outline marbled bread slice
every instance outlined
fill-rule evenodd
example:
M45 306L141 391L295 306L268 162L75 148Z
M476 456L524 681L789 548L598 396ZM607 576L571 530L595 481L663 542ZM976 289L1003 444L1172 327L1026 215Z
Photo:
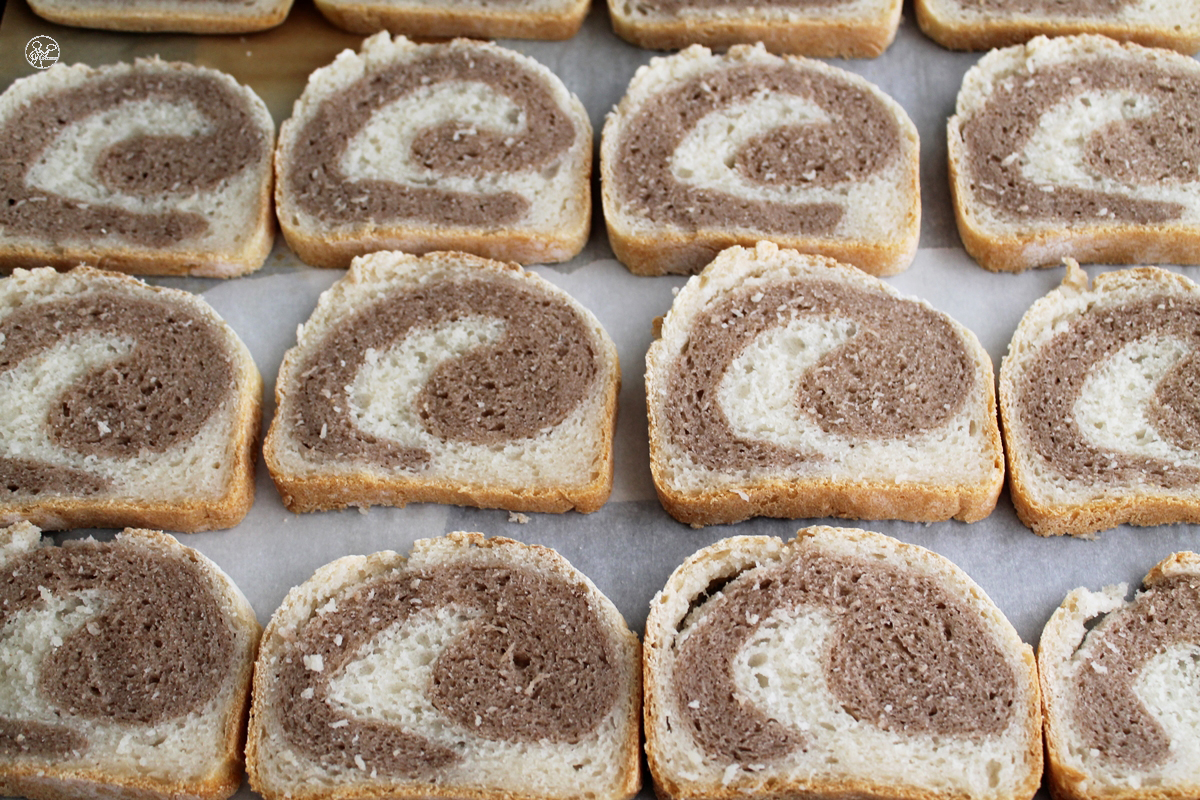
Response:
M1058 800L1182 800L1200 795L1200 555L1180 551L1161 561L1145 578L1144 589L1128 600L1125 584L1094 592L1082 588L1072 591L1047 623L1038 648L1038 662L1042 685L1047 749L1046 769L1051 795Z
M250 33L281 25L291 9L292 0L182 0L35 0L30 0L30 9L40 17L62 25L118 31L218 34Z
M0 732L0 793L40 800L70 800L87 796L115 800L220 800L234 794L242 780L242 753L253 663L261 630L250 604L226 574L204 556L157 531L127 529L112 541L76 540L57 546L42 543L38 528L23 522L0 530Z
M520 267L459 253L434 253L422 257L384 251L355 259L346 277L323 294L311 318L298 332L298 344L285 355L276 384L277 410L264 447L265 460L288 508L297 511L416 502L439 502L523 511L595 511L609 498L612 482L612 443L620 376L615 347L595 317L560 289Z
M260 423L262 382L251 356L239 337L202 298L183 291L151 287L129 276L81 267L62 274L52 269L18 270L0 281L0 525L26 519L48 529L138 526L187 532L232 527L246 515L254 498L254 467Z
M902 800L1028 800L1041 784L1042 748L1038 685L1033 653L979 586L953 564L928 550L867 531L820 527L804 529L789 543L769 536L735 536L700 550L677 569L651 603L644 642L646 752L659 799L731 800L747 797L869 797Z
M256 669L247 758L251 786L267 800L317 800L330 797L469 798L476 800L626 800L639 788L641 680L639 643L609 599L554 550L476 534L453 533L416 542L408 559L392 552L336 560L289 593L266 630Z
M1083 35L1050 39L1039 37L1026 44L991 52L966 74L948 128L950 181L959 231L966 249L983 267L996 272L1057 265L1066 256L1084 263L1200 263L1200 117L1200 62L1171 51L1118 43L1103 36Z
M0 166L0 271L49 265L67 269L82 263L136 274L229 277L260 268L271 248L275 231L271 200L274 123L263 101L250 89L217 70L151 59L96 68L60 65L14 82L0 97L0 148L6 155Z
M1040 35L1051 36L1098 34L1151 47L1166 47L1188 55L1200 50L1200 6L1190 0L1046 0L915 0L916 20L924 33L945 47L962 50L982 50L1020 44Z
M1016 330L1000 369L1000 402L1012 496L1019 518L1039 535L1090 535L1123 523L1149 525L1200 521L1200 433L1197 427L1196 384L1200 367L1200 285L1164 269L1143 267L1098 274L1089 288L1087 275L1072 261L1061 287L1032 305Z
M761 46L735 46L722 56L695 45L674 56L656 58L636 73L623 99L605 123L601 148L602 197L609 239L617 258L637 274L689 273L698 271L723 248L769 240L785 247L825 255L852 264L872 274L892 274L907 268L916 250L919 228L918 136L914 125L900 106L861 77L814 60L771 55Z
M479 39L513 38L522 39L567 40L578 32L591 6L590 0L506 0L502 2L482 3L475 0L316 0L317 9L334 25L354 33L373 34L385 30L416 38L443 37L465 37Z
M1003 456L997 422L992 362L972 332L923 302L903 296L882 281L829 259L782 250L765 241L752 250L729 248L679 292L647 354L646 382L652 476L661 501L671 516L695 526L737 521L758 515L799 518L838 517L924 521L981 519L993 510L1003 481Z
M880 56L893 41L899 25L902 3L898 0L834 0L818 3L801 0L778 0L762 3L745 0L608 0L609 15L615 32L624 39L640 47L675 51L696 44L724 50L734 45L762 43L770 52L827 58L865 58Z
M382 32L364 41L360 54L344 50L331 65L314 71L290 118L282 127L276 159L278 216L287 242L303 261L317 266L345 268L353 257L383 249L414 253L454 250L527 264L568 260L581 250L590 230L592 129L585 109L554 74L531 58L495 45L461 39L444 44L420 45Z

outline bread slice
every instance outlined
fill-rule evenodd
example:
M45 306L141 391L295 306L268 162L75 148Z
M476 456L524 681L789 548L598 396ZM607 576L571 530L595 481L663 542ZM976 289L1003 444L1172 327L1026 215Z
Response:
M780 249L765 241L752 250L729 248L679 292L647 356L646 382L652 476L661 502L673 517L696 526L738 521L756 515L797 518L840 517L921 521L982 519L994 509L1003 479L1003 453L998 429L991 359L970 331L920 300L904 297L883 282L831 260Z
M344 50L331 65L314 71L290 118L282 127L276 159L276 199L281 227L290 246L304 262L321 267L346 267L354 256L385 249L417 253L452 249L526 264L568 260L580 251L590 232L592 131L585 108L548 69L515 51L465 39L437 45L420 45L382 32L365 40L360 55Z
M0 530L0 657L0 794L43 800L100 797L116 800L220 800L239 788L252 666L261 629L248 601L224 572L200 553L157 531L128 529L111 541L73 540L60 546L42 545L39 529L24 522Z
M923 32L944 47L961 50L981 50L1021 44L1037 36L1060 36L1082 34L1098 34L1147 46L1170 48L1184 54L1192 54L1200 49L1200 7L1187 0L1119 0L1115 2L1052 2L1045 0L1017 3L1000 0L915 0L916 19Z
M277 409L264 448L265 461L288 509L295 511L437 502L524 511L594 511L606 502L612 487L612 444L620 376L615 346L594 316L560 289L516 266L458 253L435 253L421 257L382 251L353 261L347 276L322 295L311 319L298 330L298 344L285 355L276 384Z
M492 4L461 0L316 0L317 9L332 23L345 30L366 35L385 30L417 38L442 37L465 37L483 39L508 38L556 40L570 39L578 32L591 6L590 0L525 0Z
M1101 36L1083 35L1050 39L1039 37L1026 44L991 52L965 75L954 115L948 122L950 182L959 231L966 249L983 267L995 271L1020 271L1031 267L1055 265L1067 256L1085 263L1200 263L1200 183L1196 175L1200 146L1194 132L1200 124L1200 63L1172 51L1119 43Z
M264 103L254 92L224 73L187 64L140 58L137 62L100 67L58 65L14 82L0 98L0 148L7 154L0 168L0 271L51 265L65 270L82 263L136 274L229 277L259 269L271 249L275 230L271 202L274 123Z
M1200 440L1196 428L1195 374L1200 341L1196 319L1200 318L1200 286L1182 276L1162 269L1142 267L1099 274L1089 288L1087 275L1072 261L1061 287L1034 303L1021 320L1000 368L1000 401L1013 501L1020 519L1040 535L1090 535L1123 523L1149 525L1200 521Z
M762 43L771 52L827 58L872 58L881 55L893 41L899 25L902 3L898 0L852 0L835 3L809 3L798 0L757 4L739 0L608 0L609 13L615 33L636 46L673 51L698 43L715 49L726 49L733 45Z
M1197 692L1200 670L1200 555L1180 551L1163 560L1145 577L1144 590L1128 601L1126 585L1108 587L1099 593L1080 588L1071 592L1047 623L1037 651L1042 684L1047 748L1046 768L1051 795L1058 800L1179 800L1200 795L1200 703Z
M0 281L0 525L27 519L46 529L138 526L186 532L232 527L246 515L254 498L254 466L260 422L262 380L244 343L202 298L183 291L151 287L124 275L81 267L62 274L52 269L20 270Z
M416 542L408 559L392 552L341 558L289 593L268 626L256 668L247 757L250 786L267 800L314 800L327 797L470 798L477 800L626 800L639 788L640 646L615 607L591 582L551 549L476 534L455 533Z
M898 273L910 264L916 249L919 231L918 139L916 129L900 106L867 81L847 71L812 60L771 55L763 47L737 46L721 57L695 45L674 56L656 58L636 73L626 94L605 124L601 148L602 199L610 243L618 259L636 274L696 273L722 249L769 239L784 247L830 256L878 275Z
M1033 653L979 586L949 561L927 550L867 531L819 527L801 530L789 543L767 536L735 536L700 550L679 567L651 603L644 643L646 751L658 798L668 800L761 797L870 797L915 800L1028 800L1040 786L1042 749L1038 686Z
M116 31L215 34L251 33L274 27L282 23L291 9L292 0L189 0L182 2L175 0L30 0L30 9L39 16L57 24Z

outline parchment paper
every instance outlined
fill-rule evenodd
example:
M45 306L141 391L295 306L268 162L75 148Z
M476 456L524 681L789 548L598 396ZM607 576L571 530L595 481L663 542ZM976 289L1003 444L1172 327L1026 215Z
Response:
M643 373L652 320L666 312L683 278L634 278L611 255L598 211L586 251L568 264L534 269L593 309L618 345L623 375L616 454L615 490L609 504L593 514L531 515L522 525L503 512L432 505L299 515L288 513L260 463L256 505L235 529L180 537L219 563L246 593L264 625L288 589L337 556L388 549L407 552L413 540L455 530L479 531L555 547L615 602L634 631L642 632L650 600L676 566L695 550L732 534L761 534L791 537L799 527L817 522L863 527L933 549L958 564L990 594L1027 642L1035 644L1048 617L1070 589L1126 582L1135 586L1152 565L1178 549L1200 549L1200 527L1186 526L1110 530L1093 540L1041 539L1020 525L1005 493L993 515L976 524L759 520L695 530L669 519L655 499L648 466ZM879 59L832 62L866 76L898 100L917 124L921 137L923 212L921 248L912 267L889 281L903 292L923 298L973 329L998 365L1017 323L1028 305L1060 283L1062 268L999 276L980 269L962 250L954 225L947 188L945 129L962 76L980 54L948 52L921 35L908 10L895 44ZM252 86L264 97L278 124L286 117L309 72L362 40L328 26L307 0L300 0L282 28L249 36L126 35L70 29L41 21L30 13L24 0L10 0L0 30L0 86L34 71L24 60L24 44L35 35L51 35L60 45L62 61L101 64L152 54L222 68ZM294 343L296 325L308 318L318 294L343 273L301 265L280 239L264 270L235 280L155 279L151 282L201 292L247 342L267 383L266 422L271 418L274 377L285 350ZM635 69L656 54L626 45L612 33L605 8L595 8L578 36L567 42L501 42L540 60L559 75L588 107L598 140L605 113L620 99ZM1180 269L1195 280L1195 268ZM255 796L243 787L240 798Z

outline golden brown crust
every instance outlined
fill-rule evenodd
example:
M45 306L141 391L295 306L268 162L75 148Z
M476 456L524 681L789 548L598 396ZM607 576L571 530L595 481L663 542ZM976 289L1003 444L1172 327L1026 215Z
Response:
M693 44L701 44L716 50L724 50L734 45L762 42L770 52L824 58L876 58L892 44L898 27L902 3L894 3L876 18L849 20L825 19L738 19L729 17L715 19L635 20L620 13L620 0L609 0L610 16L614 32L623 39L639 47L661 50L678 50Z
M692 234L664 231L650 235L639 235L627 232L606 218L609 241L616 258L634 274L648 276L673 274L685 275L698 273L723 250L733 246L752 248L765 237L760 233L750 232L739 233L703 230ZM892 245L857 242L851 240L821 239L772 235L768 238L780 247L804 253L825 256L854 266L871 275L885 277L900 273L910 265L916 252L919 235L919 209L913 209L909 214L905 228L906 240ZM912 169L912 191L917 191L917 168Z
M882 483L851 484L847 482L824 480L805 481L773 480L737 491L725 490L693 494L672 492L669 487L655 486L664 509L674 518L694 527L738 522L757 516L791 519L808 518L837 518L867 520L902 520L916 522L935 522L953 518L966 522L975 522L988 516L995 508L1002 482L968 491L952 487L903 487Z
M44 19L58 24L95 29L134 32L169 32L207 34L247 33L265 30L279 25L287 18L293 0L284 0L268 11L253 15L241 14L235 15L189 12L184 4L159 9L97 10L82 2L80 7L69 11L44 7L36 0L31 0L29 9Z
M572 38L579 30L590 8L590 0L577 0L569 7L558 11L544 12L470 9L466 8L395 7L382 3L360 2L333 2L317 0L317 8L332 24L346 31L367 35L383 30L417 38L460 37L493 39L502 38L549 40L564 40Z
M10 775L0 779L0 792L10 797L23 797L32 800L137 800L222 800L232 795L240 787L242 770L239 766L231 769L225 774L202 783L181 784L165 790L148 779L115 780L101 771L73 771L70 776L55 777L43 768L24 768L11 770Z
M929 0L915 0L916 19L923 33L942 46L955 50L984 50L1024 43L1037 36L1062 36L1080 34L1099 34L1123 42L1130 42L1150 47L1168 48L1190 56L1200 50L1200 32L1181 28L1147 25L1107 23L1100 20L1080 21L1040 19L1030 17L1019 19L994 17L975 22L961 22L939 17Z
M142 276L188 276L212 278L231 278L247 274L261 268L273 246L275 222L270 199L271 191L269 180L264 186L260 217L254 236L242 251L227 258L214 259L212 253L181 250L141 251L125 248L82 247L70 244L43 248L20 245L0 246L0 274L9 274L16 268L34 269L48 265L63 272L84 264L110 271Z
M1047 537L1065 535L1089 537L1100 531L1111 529L1123 524L1142 527L1172 524L1200 524L1200 510L1194 501L1171 497L1111 498L1093 501L1083 505L1058 508L1038 503L1029 497L1022 484L1023 474L1010 455L1009 468L1012 479L1010 490L1018 518L1036 534Z
M460 230L397 226L352 233L314 233L282 216L279 220L284 237L292 251L305 263L315 267L347 269L354 258L382 250L390 250L422 255L442 251L459 251L490 259L527 264L558 263L570 260L584 247L590 234L591 214L590 190L579 198L586 207L586 213L581 214L577 224L560 228L553 236L542 236L501 229ZM276 196L279 203L280 191L277 184Z

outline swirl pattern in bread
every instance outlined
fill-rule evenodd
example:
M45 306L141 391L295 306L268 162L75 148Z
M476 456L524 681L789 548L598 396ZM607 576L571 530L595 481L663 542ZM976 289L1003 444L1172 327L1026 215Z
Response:
M905 269L915 253L919 228L918 140L915 128L901 107L860 76L812 60L771 55L761 47L737 46L722 56L696 45L674 56L657 58L637 72L627 92L605 125L601 149L603 204L610 242L619 260L638 274L696 273L722 249L736 244L750 246L761 240L842 260L873 274L891 274Z
M609 0L608 7L614 30L621 37L638 46L663 50L680 49L696 44L722 50L736 44L762 43L770 52L819 57L865 58L880 56L893 41L899 24L902 4L896 0L771 0L756 2L742 0Z
M1200 360L1200 287L1183 276L1158 268L1135 268L1098 275L1089 288L1086 274L1072 261L1062 286L1038 301L1027 311L1014 335L1000 372L1000 399L1013 502L1022 521L1040 535L1089 535L1123 523L1146 525L1200 521L1200 425L1195 390Z
M954 115L948 125L951 184L959 230L967 250L985 269L1017 272L1030 267L1056 265L1066 256L1082 262L1200 264L1200 141L1194 133L1200 125L1200 63L1172 51L1120 44L1098 35L1051 38L1038 37L1028 44L991 52L965 75Z
M520 267L458 253L436 253L421 257L385 252L356 259L346 277L323 295L311 319L300 329L298 345L286 354L276 385L278 408L264 447L265 460L288 508L296 511L429 501L526 511L594 511L606 501L612 485L612 445L619 375L615 348L597 319L565 293Z
M933 552L868 531L822 527L801 530L790 543L771 537L734 536L698 551L676 570L651 604L645 639L646 751L659 798L824 797L954 798L1028 800L1041 784L1042 748L1038 688L1033 653L983 591L962 571Z
M0 565L6 578L0 585L0 793L42 800L63 800L85 796L119 800L218 799L230 796L242 782L241 753L253 661L261 629L247 600L216 564L167 535L148 530L127 530L112 541L69 541L61 546L40 543L40 531L27 522L0 529Z
M251 786L268 800L320 798L330 794L406 798L555 798L593 796L598 800L623 800L636 793L639 783L640 647L613 604L553 550L475 534L453 533L444 537L417 541L408 560L393 552L339 559L290 592L268 626L257 663L247 756Z
M1103 797L1136 800L1194 797L1200 789L1197 767L1200 762L1200 585L1200 555L1180 551L1161 561L1146 577L1143 590L1129 601L1124 583L1095 593L1083 588L1072 591L1047 624L1037 648L1046 723L1048 784L1057 800L1090 800Z
M591 126L584 108L555 75L532 59L493 45L463 39L440 45L420 45L382 33L365 40L360 55L346 50L331 65L315 71L281 131L277 159L277 208L287 242L303 261L317 266L346 267L353 257L383 249L419 253L450 249L525 264L568 260L581 250L590 229Z
M729 248L679 292L647 357L647 387L652 475L662 504L676 519L696 525L738 521L751 516L885 518L931 521L954 517L973 522L993 510L1003 478L1003 459L995 412L992 363L974 335L942 313L847 265L782 249L764 241L753 250Z
M245 345L205 301L187 292L150 287L128 276L81 267L63 274L50 269L18 270L0 282L0 499L0 520L7 524L27 518L44 528L150 526L185 532L230 527L242 519L253 502L255 453L260 422L261 378Z
M82 263L137 274L185 274L226 278L260 268L271 248L274 234L271 193L274 123L264 103L253 91L215 70L151 59L97 68L61 65L13 83L0 99L0 146L8 155L0 166L0 270L50 265L66 269Z

